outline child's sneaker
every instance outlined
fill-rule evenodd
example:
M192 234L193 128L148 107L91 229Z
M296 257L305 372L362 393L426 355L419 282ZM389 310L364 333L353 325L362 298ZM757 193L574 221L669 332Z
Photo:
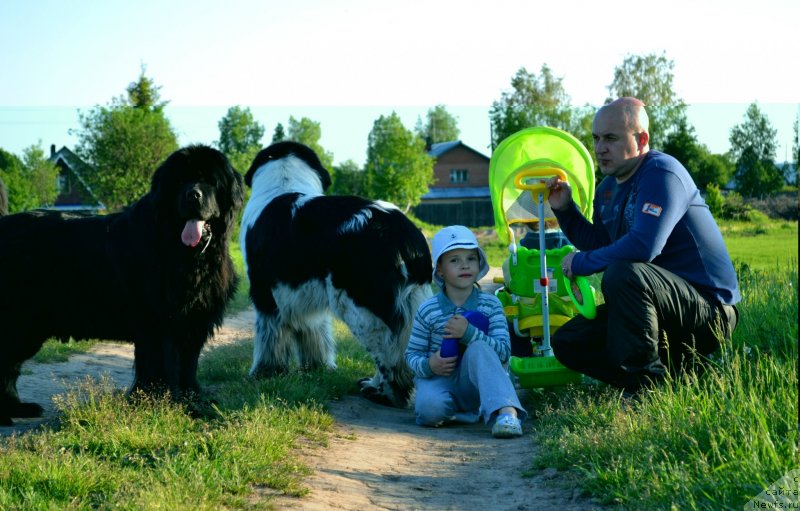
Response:
M492 428L492 434L494 438L512 438L519 437L523 434L520 420L516 417L509 414L499 414Z

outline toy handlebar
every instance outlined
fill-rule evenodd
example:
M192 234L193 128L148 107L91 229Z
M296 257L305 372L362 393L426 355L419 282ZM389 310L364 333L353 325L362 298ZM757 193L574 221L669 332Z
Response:
M545 183L538 181L534 183L529 183L524 180L531 178L537 177L541 178L558 177L563 181L567 182L567 175L564 170L556 167L531 167L521 171L514 177L514 184L517 189L530 191L532 193L544 192L545 198L549 195L549 191Z

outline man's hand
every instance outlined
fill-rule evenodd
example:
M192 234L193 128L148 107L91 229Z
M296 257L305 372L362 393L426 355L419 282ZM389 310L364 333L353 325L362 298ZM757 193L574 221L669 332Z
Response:
M448 376L455 370L458 359L458 356L442 358L439 350L428 359L429 365L433 373L440 376Z
M571 252L566 254L562 260L561 264L562 272L567 278L572 279L573 277L571 266L572 261L575 255L575 252Z
M572 201L572 194L570 185L566 182L561 180L559 176L555 176L547 181L546 185L549 190L549 197L548 201L552 210L557 211L562 211L567 209Z

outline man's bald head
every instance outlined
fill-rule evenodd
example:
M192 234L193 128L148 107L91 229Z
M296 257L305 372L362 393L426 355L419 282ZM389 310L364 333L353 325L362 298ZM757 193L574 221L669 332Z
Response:
M620 116L624 121L625 127L634 133L647 132L649 136L649 118L646 112L644 102L634 97L623 97L605 105L599 109L596 115L607 114Z

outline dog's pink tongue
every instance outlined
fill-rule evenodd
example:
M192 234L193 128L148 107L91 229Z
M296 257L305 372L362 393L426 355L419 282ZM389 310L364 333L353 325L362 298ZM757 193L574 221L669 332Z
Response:
M200 242L205 222L201 220L188 220L186 223L182 232L181 237L182 242L187 246L193 247L197 246Z

